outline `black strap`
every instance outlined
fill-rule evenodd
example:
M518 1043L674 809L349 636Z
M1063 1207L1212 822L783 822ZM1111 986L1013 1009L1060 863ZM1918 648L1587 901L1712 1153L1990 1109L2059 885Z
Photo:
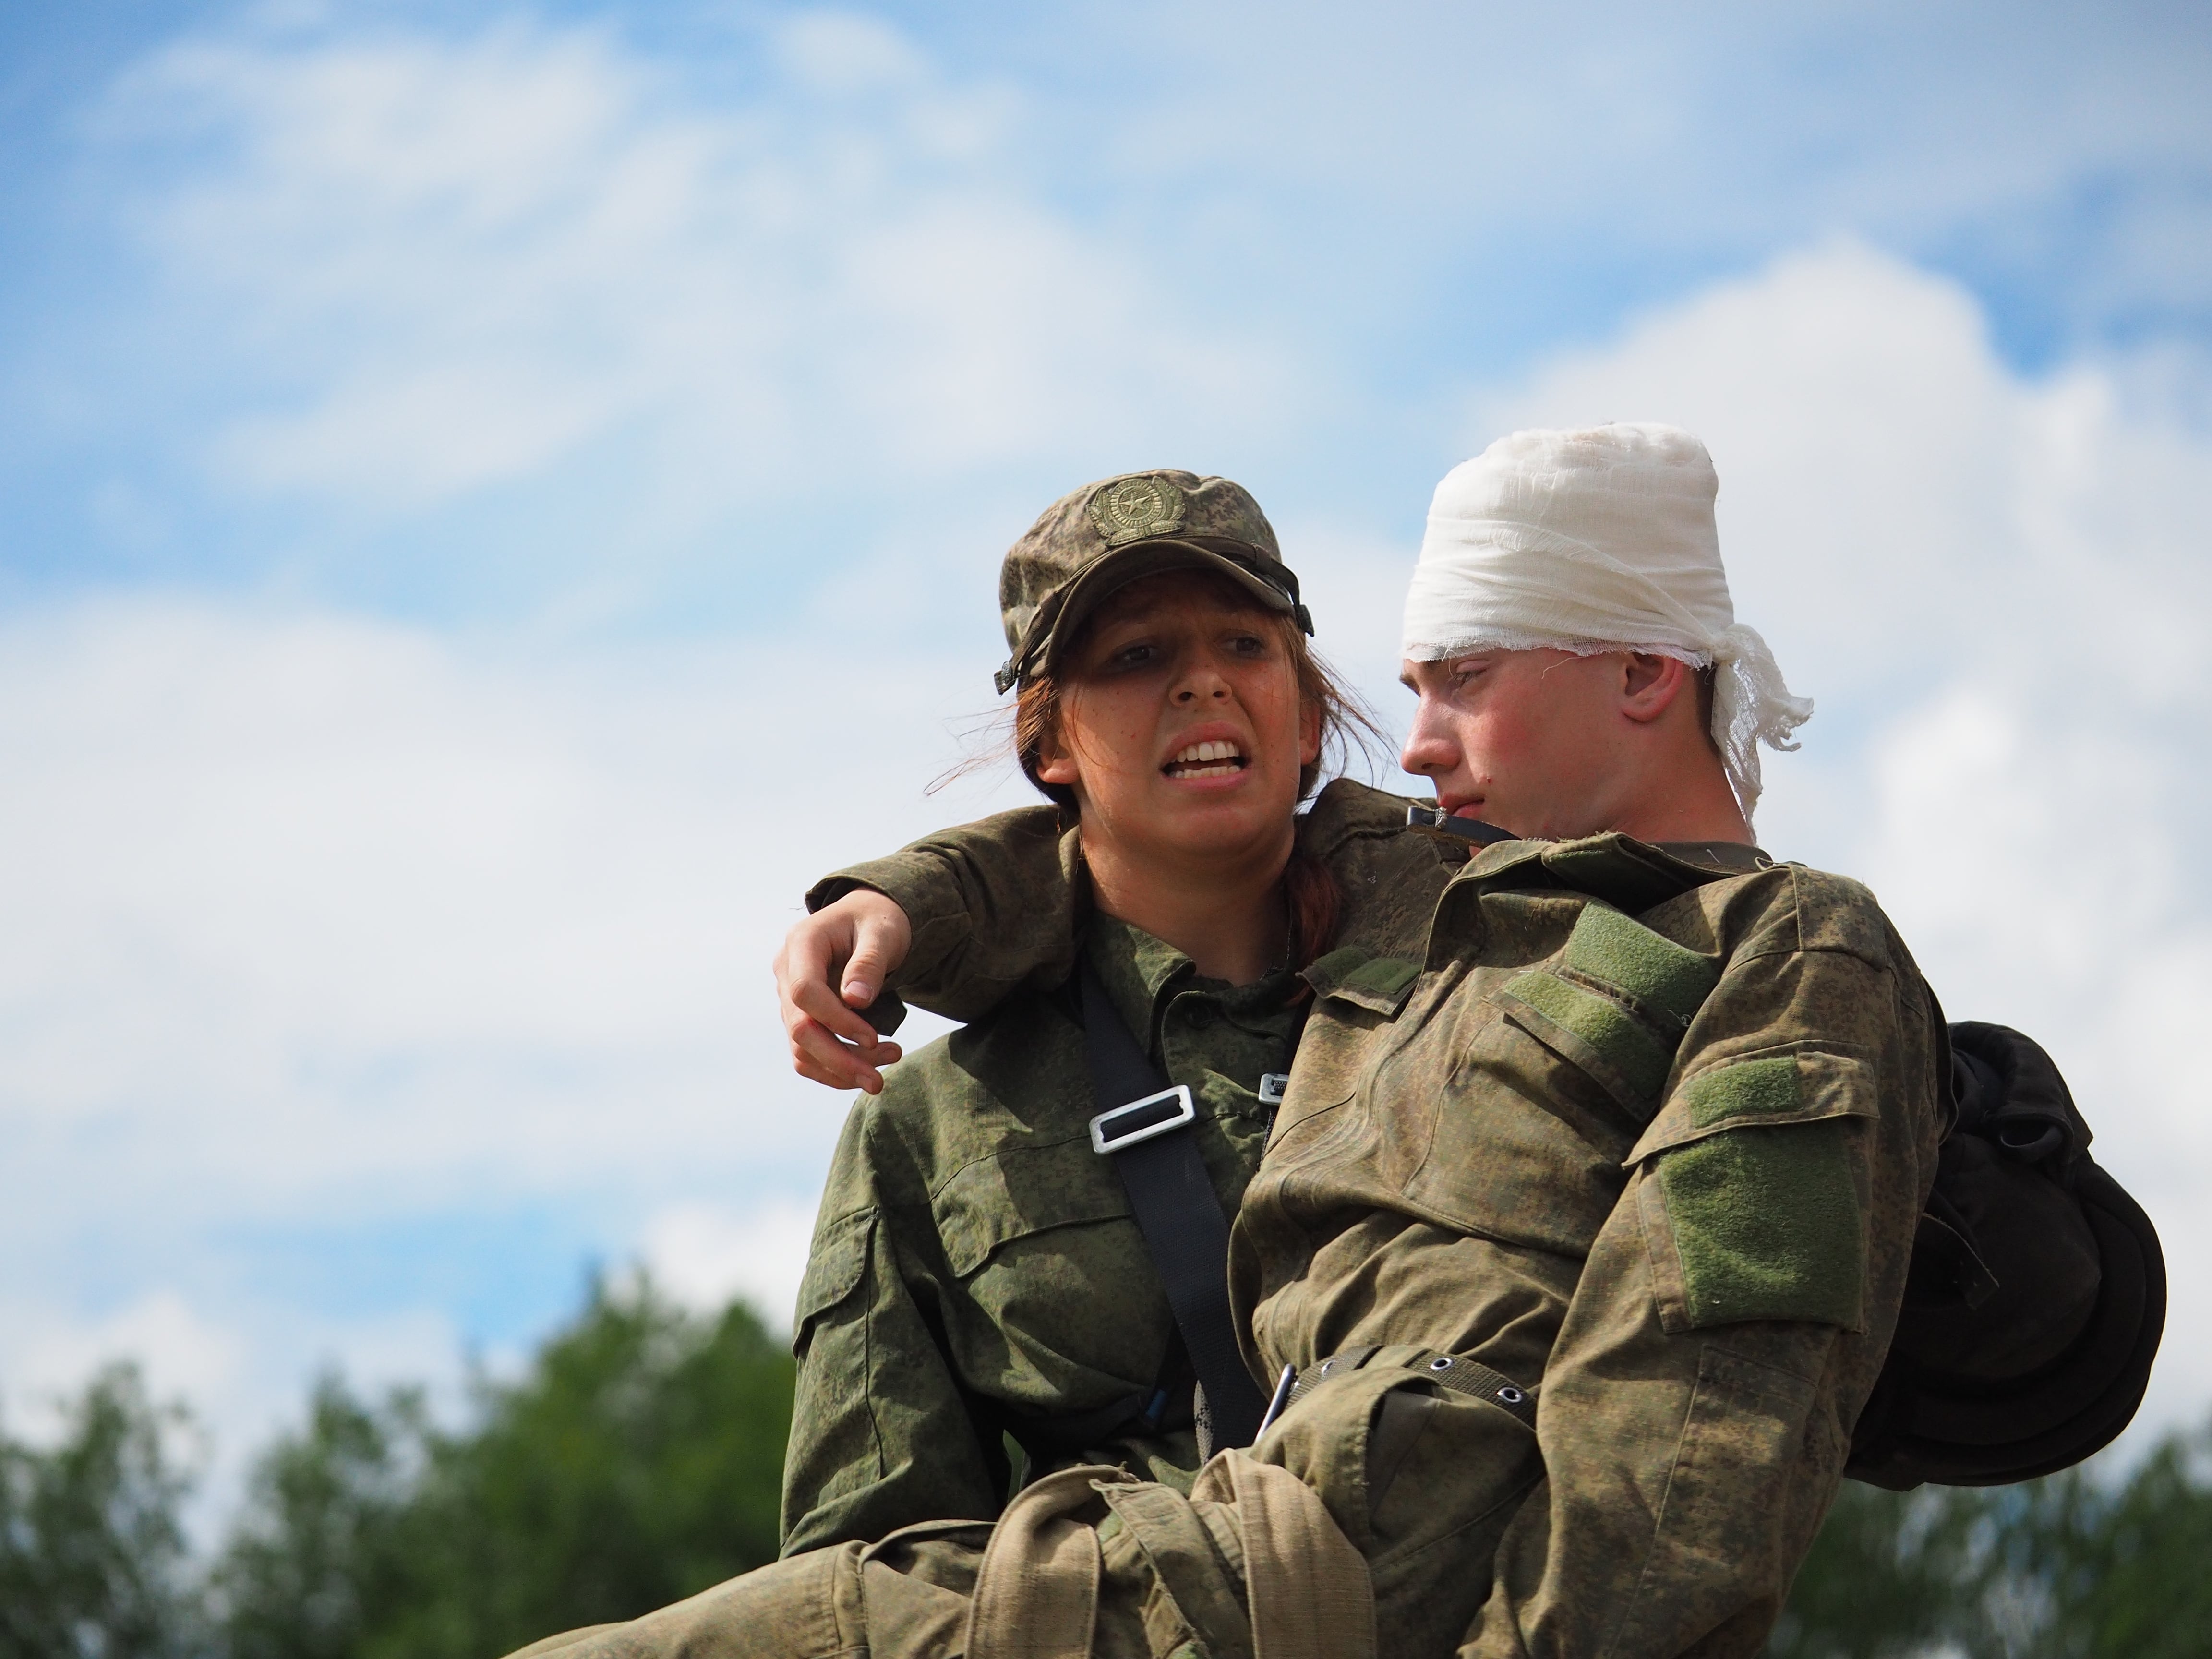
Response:
M1445 814L1441 810L1414 805L1408 806L1407 827L1423 827L1450 833L1480 846L1486 846L1517 839L1514 833L1494 824L1468 817Z
M1231 1316L1226 1279L1228 1225L1193 1136L1186 1127L1136 1141L1122 1149L1109 1147L1204 1394L1212 1447L1247 1446L1255 1439L1266 1402L1244 1366ZM1095 970L1086 961L1080 974L1086 1048L1097 1102L1102 1113L1170 1088L1114 1007Z

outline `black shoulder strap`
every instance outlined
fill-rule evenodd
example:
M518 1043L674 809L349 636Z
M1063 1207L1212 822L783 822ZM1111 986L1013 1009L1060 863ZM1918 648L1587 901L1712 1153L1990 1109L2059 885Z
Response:
M1094 1123L1093 1145L1113 1158L1204 1393L1212 1447L1246 1446L1255 1438L1265 1403L1244 1365L1231 1316L1226 1279L1228 1226L1188 1126L1194 1110L1186 1088L1176 1100L1171 1089L1115 1010L1095 970L1086 961L1080 971L1086 1050L1102 1120Z

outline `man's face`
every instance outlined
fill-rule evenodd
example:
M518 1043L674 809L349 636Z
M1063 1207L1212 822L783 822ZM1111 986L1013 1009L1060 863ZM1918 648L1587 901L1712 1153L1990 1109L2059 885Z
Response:
M1402 663L1401 679L1419 701L1401 761L1406 771L1432 779L1443 811L1495 823L1519 836L1562 839L1589 835L1613 827L1626 800L1626 722L1620 710L1630 659L1614 652L1583 657L1557 649L1481 652L1437 661Z
M1280 623L1220 579L1178 571L1141 580L1106 600L1062 666L1060 732L1041 760L1039 776L1076 791L1086 845L1105 837L1127 858L1231 860L1267 853L1288 836L1303 766L1317 757L1320 743L1318 713L1301 702L1296 670Z

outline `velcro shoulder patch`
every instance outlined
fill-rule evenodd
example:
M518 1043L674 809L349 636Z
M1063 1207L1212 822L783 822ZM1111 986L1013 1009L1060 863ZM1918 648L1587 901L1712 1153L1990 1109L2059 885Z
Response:
M1796 1115L1802 1104L1796 1055L1790 1054L1724 1066L1687 1079L1680 1091L1692 1127L1706 1129L1733 1120L1772 1120Z
M1790 1043L1729 1058L1692 1072L1672 1091L1624 1163L1629 1165L1736 1127L1761 1129L1842 1117L1876 1117L1880 1112L1878 1076L1873 1061L1849 1044Z
M1858 1132L1846 1117L1773 1127L1732 1128L1668 1152L1656 1160L1654 1175L1681 1271L1682 1315L1692 1329L1758 1320L1813 1322L1863 1331L1866 1249L1864 1214L1854 1176L1850 1136Z

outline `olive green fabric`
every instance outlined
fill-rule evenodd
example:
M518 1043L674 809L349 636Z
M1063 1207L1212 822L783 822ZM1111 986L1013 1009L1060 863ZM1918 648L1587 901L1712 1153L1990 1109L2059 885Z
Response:
M1776 1119L1796 1115L1802 1103L1795 1055L1729 1064L1685 1080L1681 1091L1692 1125L1702 1128L1738 1120Z
M1626 1082L1627 1093L1636 1098L1655 1097L1662 1085L1672 1061L1672 1046L1659 1031L1638 1019L1617 1000L1553 974L1541 972L1515 976L1502 990L1501 1000L1510 999L1580 1041ZM1532 1026L1540 1038L1550 1035L1545 1025Z
M1706 1328L1752 1320L1812 1320L1850 1328L1862 1328L1865 1223L1854 1183L1850 1120L1832 1119L1780 1128L1739 1128L1671 1152L1658 1158L1655 1166L1680 1262L1690 1325Z
M1583 908L1562 955L1565 963L1648 1004L1685 1024L1698 1011L1717 981L1718 966L1711 958L1678 945L1607 906L1594 903Z
M1170 568L1198 568L1227 575L1268 609L1297 614L1310 633L1310 621L1297 604L1298 580L1284 566L1275 533L1251 495L1231 480L1172 470L1119 475L1081 487L1049 506L1008 551L1001 564L1000 590L1002 624L1012 655L995 678L1000 693L1041 668L1051 669L1086 614L1104 597L1130 581Z
M784 1553L878 1537L918 1521L995 1516L1013 1479L1071 1464L1115 1464L1187 1486L1200 1461L1187 1407L1158 1433L1106 1433L1026 1470L1010 1468L1001 1434L1011 1419L1050 1421L1100 1411L1153 1386L1173 1335L1173 1318L1114 1164L1091 1147L1087 1123L1097 1111L1081 1029L1066 997L1024 990L989 1016L890 1067L882 1095L856 1102L833 1162L795 1316L798 1389L785 1474ZM1173 1079L1191 1084L1199 1115L1191 1133L1225 1212L1233 1213L1264 1145L1270 1110L1256 1097L1262 1073L1284 1069L1299 1017L1288 972L1238 988L1198 978L1189 960L1148 935L1102 915L1091 921L1089 952L1117 1009Z
M1419 976L1420 963L1394 957L1369 957L1345 973L1339 982L1345 989L1367 992L1378 998L1395 1003ZM1336 953L1340 959L1349 952Z
M1384 1350L1294 1403L1249 1455L1299 1477L1370 1566L1377 1652L1395 1656L1754 1655L1761 1647L1840 1479L1850 1431L1886 1352L1939 1138L1938 1015L1911 960L1864 888L1803 868L1604 836L1569 843L1504 842L1451 874L1408 863L1396 901L1363 915L1360 949L1424 966L1395 1000L1343 983L1318 992L1273 1135L1231 1234L1231 1292L1255 1375L1365 1347ZM963 963L1018 983L1060 946L1020 916L952 918L927 906L969 885L1036 895L1036 915L1051 915L1057 854L992 825L956 833L899 860L860 877L908 904L921 937L946 923L901 988L924 1006L976 994ZM1598 995L1672 1056L1655 1101L1624 1100L1617 1066L1507 988L1536 974ZM1128 1529L1107 1522L1094 1654L1117 1654L1133 1619L1153 1659L1186 1651L1173 1625L1142 1626L1166 1596L1163 1569L1123 1554ZM1686 1080L1788 1054L1798 1074L1795 1110L1700 1122ZM1390 1397L1433 1395L1422 1356L1462 1355L1540 1390L1534 1432L1498 1405L1450 1392L1409 1409ZM1726 1277L1798 1271L1796 1309L1712 1322L1712 1265L1727 1250ZM1233 1503L1196 1508L1209 1550L1232 1562L1255 1537ZM1623 948L1571 961L1570 943L1597 902L1672 945L1670 956L1601 921L1583 937ZM1832 1237L1778 1243L1763 1218L1800 1206L1812 1190ZM866 1652L951 1655L908 1624L865 1626ZM1713 987L1684 1017L1686 957L1711 964ZM1856 1254L1840 1250L1838 1174L1848 1186ZM1772 1104L1757 1073L1736 1108Z
M1152 1388L1171 1338L1173 1319L1115 1167L1090 1147L1087 1121L1099 1109L1068 988L1027 983L983 1018L889 1068L883 1094L854 1103L827 1182L793 1326L800 1372L784 1480L784 1553L881 1537L915 1522L995 1516L1013 1480L1078 1464L1114 1464L1187 1488L1200 1461L1187 1410L1160 1434L1121 1433L1047 1457L1034 1468L1010 1468L1001 1431L1011 1419L1066 1420ZM1232 1215L1259 1158L1273 1111L1256 1098L1261 1074L1285 1070L1303 989L1287 973L1237 989L1199 979L1188 959L1149 935L1055 897L1033 910L1083 936L1115 1005L1174 1079L1191 1083L1200 1117L1192 1132L1225 1212ZM1456 864L1449 847L1402 838L1403 805L1393 798L1338 791L1300 822L1300 844L1339 874L1347 937L1371 938L1373 912L1395 913L1402 878L1424 867L1431 893ZM1061 885L1061 848L1040 842L1037 862ZM1338 960L1374 966L1372 953L1351 945ZM1389 849L1388 884L1371 849Z
M1839 1479L1850 1430L1886 1351L1938 1135L1936 1010L1915 966L1869 894L1855 883L1732 849L1655 848L1619 836L1487 848L1443 890L1410 891L1394 914L1407 933L1360 941L1371 954L1427 965L1408 995L1384 1002L1346 986L1317 1000L1269 1152L1247 1194L1232 1240L1232 1286L1260 1375L1378 1341L1463 1354L1542 1389L1534 1445L1503 1412L1450 1398L1435 1408L1437 1445L1405 1454L1386 1497L1389 1519L1420 1528L1403 1547L1365 1507L1364 1450L1380 1391L1419 1386L1417 1370L1384 1371L1297 1405L1255 1451L1307 1478L1373 1567L1382 1652L1756 1653ZM891 893L934 938L899 983L920 1004L977 993L968 969L1016 981L1044 958L1046 940L963 905L965 893L1052 887L1053 866L989 825L945 836L851 876ZM1695 1200L1677 1218L1660 1170L1711 1160L1731 1215L1759 1218L1806 1206L1794 1233L1723 1226ZM1711 1293L1724 1246L1727 1276L1786 1282L1796 1315L1759 1307L1720 1324ZM1583 994L1577 1032L1507 988L1529 975ZM1498 1438L1459 1447L1449 1437L1465 1420ZM1428 1620L1440 1607L1466 1619L1447 1638ZM1747 1157L1695 1148L1765 1137Z

